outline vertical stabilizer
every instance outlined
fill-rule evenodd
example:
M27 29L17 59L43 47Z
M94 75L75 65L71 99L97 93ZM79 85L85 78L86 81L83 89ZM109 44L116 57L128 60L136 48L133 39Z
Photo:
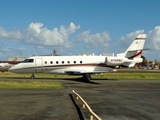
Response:
M138 58L140 58L142 54L142 52L144 45L146 37L146 34L139 34L128 48L124 53L118 54L116 55L118 56L125 57L129 59Z

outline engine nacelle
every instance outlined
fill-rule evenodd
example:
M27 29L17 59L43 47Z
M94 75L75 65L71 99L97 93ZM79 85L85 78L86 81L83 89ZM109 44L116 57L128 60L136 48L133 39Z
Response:
M121 65L125 63L129 63L133 61L129 59L124 57L106 57L105 63L108 65L115 65L113 66Z
M141 58L134 58L132 62L136 63L140 63L144 60Z

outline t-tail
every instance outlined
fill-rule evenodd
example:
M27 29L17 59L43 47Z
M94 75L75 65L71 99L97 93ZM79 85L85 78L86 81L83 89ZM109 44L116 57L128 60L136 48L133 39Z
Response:
M128 48L124 53L117 54L117 56L116 57L108 58L108 57L106 58L109 64L109 62L112 62L113 65L113 61L115 63L117 63L118 60L120 62L116 65L118 66L133 67L135 67L133 66L137 63L140 63L144 60L141 57L145 41L146 37L146 34L139 34Z

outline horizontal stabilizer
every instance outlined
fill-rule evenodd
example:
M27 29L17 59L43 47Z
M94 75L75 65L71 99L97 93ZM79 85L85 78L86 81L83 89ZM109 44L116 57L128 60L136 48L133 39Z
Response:
M128 51L140 51L143 50L141 51L148 50L152 50L149 48L146 48L142 49L130 50Z

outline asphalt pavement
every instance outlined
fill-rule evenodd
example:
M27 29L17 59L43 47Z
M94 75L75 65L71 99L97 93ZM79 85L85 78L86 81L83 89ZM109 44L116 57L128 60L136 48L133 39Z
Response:
M78 79L64 80L48 79L48 81L52 80L53 81L57 81L62 82L64 87L63 89L30 90L26 90L18 89L20 90L10 89L0 89L0 120L89 120L89 116L90 114L87 109L82 109L82 102L75 99L75 95L71 92L74 90L81 95L84 99L90 106L95 113L104 120L159 120L160 116L160 80L94 80L89 83L82 82ZM15 79L4 79L7 80L17 80ZM27 79L18 79L21 80L29 80ZM42 79L34 79L37 80L44 80ZM0 78L0 80L5 80L3 79Z

